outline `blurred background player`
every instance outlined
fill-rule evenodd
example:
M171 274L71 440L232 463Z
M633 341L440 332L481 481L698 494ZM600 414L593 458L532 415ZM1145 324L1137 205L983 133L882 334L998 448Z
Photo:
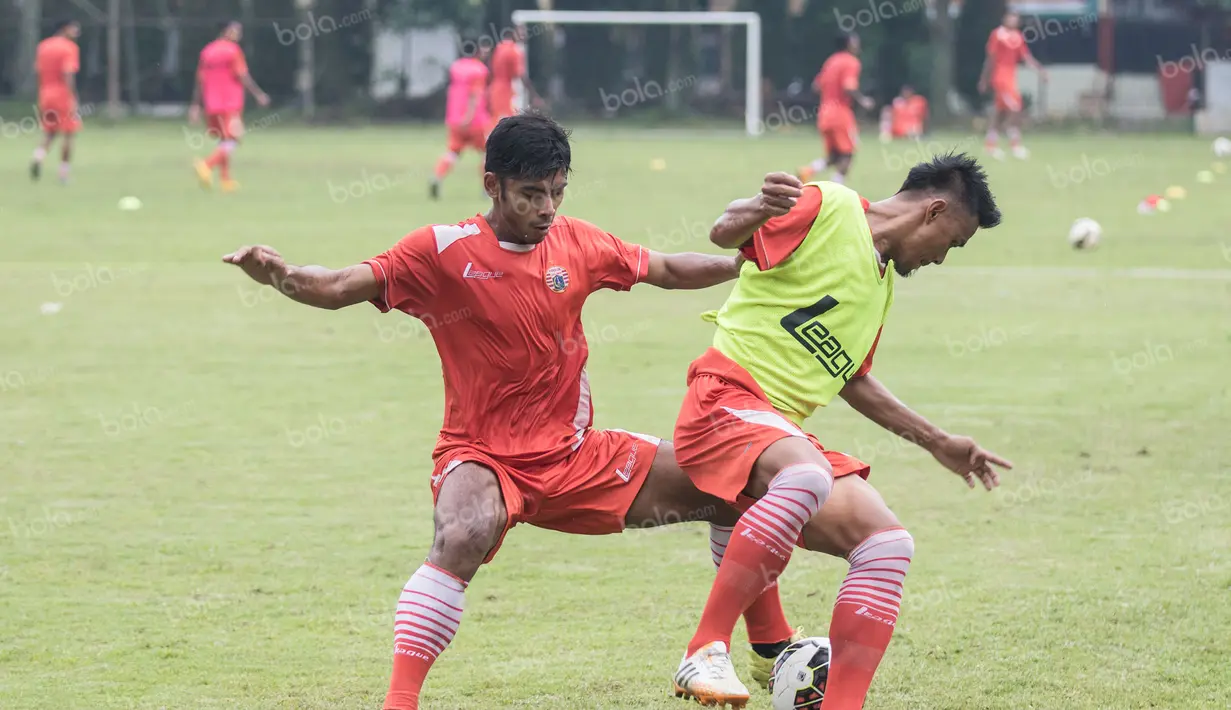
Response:
M75 77L79 69L79 48L75 40L80 36L80 25L75 21L64 21L57 24L55 34L39 43L36 53L35 66L39 84L38 109L44 135L41 144L35 149L30 167L31 180L39 180L42 164L57 135L62 134L59 180L65 184L69 176L73 137L81 126Z
M238 184L230 177L230 157L244 133L242 117L246 89L252 93L261 106L268 106L269 98L250 76L243 51L239 44L242 37L242 24L232 20L224 26L219 37L204 48L200 55L195 88L189 111L190 121L195 124L199 119L203 102L207 132L220 142L210 158L194 163L202 187L212 187L214 167L219 170L220 184L223 191L230 192L238 188Z
M498 43L492 52L491 63L491 83L488 94L489 107L492 127L502 118L513 115L522 107L517 104L518 84L520 84L521 93L528 103L538 103L536 93L526 73L525 55L518 42L524 35L524 28L520 26L516 30L516 39L505 39Z
M992 157L1002 160L1005 156L999 145L999 130L1005 128L1014 158L1027 159L1028 152L1021 143L1021 118L1023 106L1017 82L1017 66L1022 60L1039 72L1040 79L1046 80L1046 72L1032 54L1020 29L1020 16L1015 12L1007 12L1003 18L1002 25L993 30L986 45L986 59L978 86L980 93L986 94L989 86L994 95L994 113L986 136L985 147Z
M430 195L434 200L439 198L441 183L451 170L463 148L470 147L479 153L480 172L483 172L486 137L493 125L490 115L487 99L489 71L486 61L491 51L475 42L478 57L462 57L453 62L449 71L449 85L446 109L446 124L448 131L447 151L438 160L430 186Z
M911 85L905 85L889 106L883 107L881 114L881 136L883 141L906 138L917 138L923 134L928 112L927 98L915 93Z
M868 110L872 110L876 102L859 91L861 63L858 57L861 42L854 33L838 35L835 52L825 62L813 82L813 88L820 93L818 128L825 146L827 157L818 158L798 171L798 177L805 182L812 180L815 175L829 166L834 168L833 181L844 184L858 140L858 128L852 106L852 99Z

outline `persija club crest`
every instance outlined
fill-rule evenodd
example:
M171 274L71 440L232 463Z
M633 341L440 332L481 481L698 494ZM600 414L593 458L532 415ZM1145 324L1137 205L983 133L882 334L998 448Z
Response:
M567 271L564 267L558 266L550 266L545 273L545 280L546 284L550 290L556 293L561 293L565 291L569 284L569 276Z

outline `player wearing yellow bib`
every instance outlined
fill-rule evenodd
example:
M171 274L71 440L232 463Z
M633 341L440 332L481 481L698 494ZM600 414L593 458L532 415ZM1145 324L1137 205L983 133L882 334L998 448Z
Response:
M675 430L675 456L698 489L736 505L743 513L734 529L710 535L719 569L699 625L675 677L676 693L710 705L744 706L750 695L733 670L728 653L734 624L744 614L753 646L753 676L764 685L773 659L792 635L778 598L777 582L796 544L848 560L851 568L837 595L828 634L833 648L823 710L859 710L893 631L914 546L912 538L867 481L869 465L844 454L828 451L799 425L838 395L865 417L921 446L973 487L977 477L989 491L999 483L994 465L1010 468L1012 464L978 446L971 438L948 434L899 401L869 373L882 326L892 301L894 275L906 277L922 266L942 263L951 248L964 246L977 229L996 227L1001 218L982 169L968 155L946 155L913 167L897 194L872 204L838 183L803 183L784 173L768 174L759 196L733 202L711 229L711 241L724 248L739 248L747 260L728 300L717 314L714 346L690 365L688 391Z

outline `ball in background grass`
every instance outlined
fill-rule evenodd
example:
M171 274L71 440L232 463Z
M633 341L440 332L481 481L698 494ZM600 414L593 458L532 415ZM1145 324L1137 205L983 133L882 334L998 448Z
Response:
M650 163L650 169L654 171L662 171L666 169L667 165L665 160L661 158L653 158Z
M139 209L143 206L141 202L137 197L131 196L127 196L122 198L121 198L118 204L119 208L124 211L134 211Z
M1208 184L1213 182L1214 176L1212 172L1206 170L1202 170L1197 173L1196 178L1199 183Z
M1217 137L1213 143L1213 152L1217 157L1222 158L1231 157L1231 139L1224 137Z

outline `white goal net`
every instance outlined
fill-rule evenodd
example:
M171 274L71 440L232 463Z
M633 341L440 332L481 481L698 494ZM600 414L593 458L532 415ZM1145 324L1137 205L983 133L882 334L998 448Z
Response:
M754 136L763 132L761 113L761 24L757 12L655 12L518 10L512 14L513 24L523 28L523 48L527 51L530 81L550 102L554 113L597 116L634 122L648 118L657 122L720 121L725 117L742 117L745 131Z

